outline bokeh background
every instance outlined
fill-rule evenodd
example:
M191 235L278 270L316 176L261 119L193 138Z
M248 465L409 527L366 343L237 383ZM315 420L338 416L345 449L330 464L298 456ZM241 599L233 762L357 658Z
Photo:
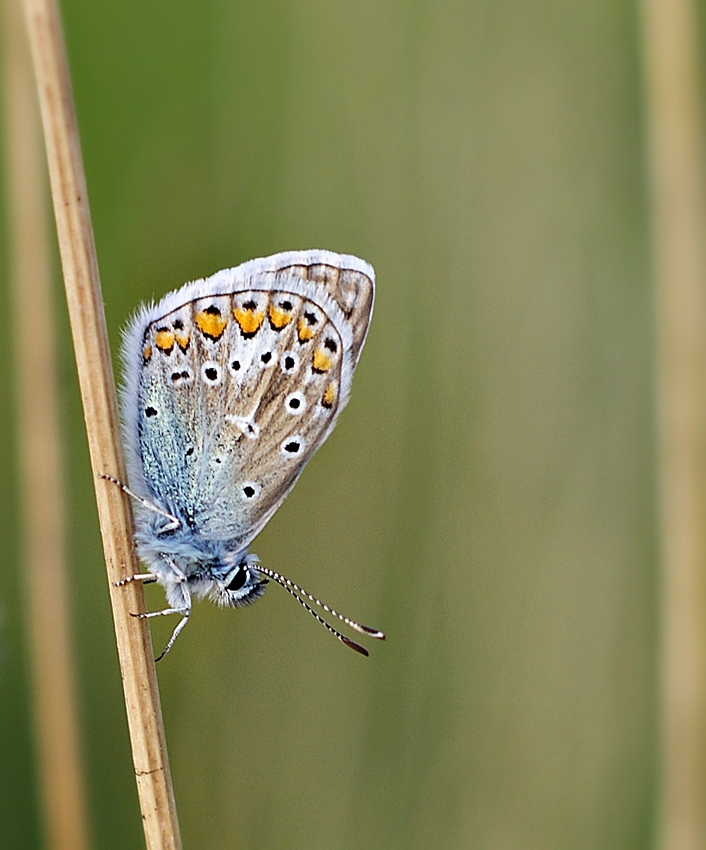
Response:
M291 496L253 546L264 562L348 613L389 633L367 660L347 651L276 587L248 611L220 611L204 603L158 671L178 809L186 848L312 850L646 848L652 844L657 793L657 560L654 398L654 303L648 225L640 23L633 0L469 0L352 0L150 2L63 0L63 9L111 341L117 351L121 327L140 301L250 258L284 250L318 247L359 255L374 264L378 278L376 310L349 407ZM142 835L75 371L57 272L61 348L57 364L63 402L72 604L84 755L95 847L106 850L141 847ZM41 845L23 628L8 333L1 333L0 526L3 543L0 623L0 847L33 850ZM173 623L154 624L155 645L162 646ZM148 605L161 606L162 590L148 587Z

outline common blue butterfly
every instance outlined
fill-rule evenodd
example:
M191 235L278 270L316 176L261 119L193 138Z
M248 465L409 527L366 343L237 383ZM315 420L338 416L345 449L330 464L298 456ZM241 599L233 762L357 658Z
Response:
M353 373L366 338L373 307L375 275L371 266L356 257L318 250L282 253L252 261L187 284L153 304L141 307L125 331L123 344L124 380L121 399L129 488L111 476L102 476L120 486L136 500L136 550L150 571L124 580L157 581L164 587L169 608L138 616L182 615L160 659L167 653L190 616L193 598L209 597L221 606L239 607L259 599L269 578L279 583L345 644L367 656L367 650L328 624L307 602L313 603L361 633L383 639L385 634L342 616L281 575L261 565L247 548L284 500L318 446L326 439L348 400Z

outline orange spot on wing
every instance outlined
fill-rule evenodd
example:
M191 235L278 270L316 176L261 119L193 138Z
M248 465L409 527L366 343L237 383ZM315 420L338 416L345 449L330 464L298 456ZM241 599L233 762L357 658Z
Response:
M152 346L148 344L143 349L143 359L146 363L151 358L152 352Z
M326 372L332 367L332 361L322 349L317 349L314 354L313 359L313 369L317 372Z
M269 307L269 318L272 325L275 329L279 330L286 326L291 321L292 317L291 313L287 313L278 309L272 303Z
M300 318L298 324L298 337L300 342L304 342L310 340L314 335L314 331L311 326L307 323L305 319Z
M162 329L157 331L156 331L154 339L155 345L161 350L168 353L172 350L175 340L175 336L173 332L167 329Z
M264 311L256 311L253 309L244 309L236 308L233 310L235 319L244 335L251 335L257 332L263 321L264 317Z
M189 333L183 335L175 334L175 338L177 343L182 350L182 351L186 351L189 343Z
M335 401L335 384L331 382L324 393L322 398L322 402L323 406L327 408L331 408Z
M226 321L221 317L219 313L211 311L201 311L195 315L195 323L202 333L214 340L218 340L222 335L226 326Z

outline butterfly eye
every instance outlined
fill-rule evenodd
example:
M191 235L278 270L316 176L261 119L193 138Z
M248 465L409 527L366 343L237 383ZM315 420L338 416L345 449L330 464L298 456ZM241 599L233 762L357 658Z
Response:
M248 571L245 569L239 566L236 570L233 577L227 586L227 590L232 592L240 590L245 584L248 578Z

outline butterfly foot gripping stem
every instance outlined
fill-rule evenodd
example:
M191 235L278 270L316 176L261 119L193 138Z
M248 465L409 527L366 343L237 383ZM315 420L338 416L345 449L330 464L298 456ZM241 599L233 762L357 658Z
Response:
M131 614L131 616L142 619L146 619L173 614L180 614L182 618L174 630L167 644L162 652L155 658L155 662L160 661L169 651L172 647L178 636L188 621L191 612L191 608L169 608L154 612L136 613Z

